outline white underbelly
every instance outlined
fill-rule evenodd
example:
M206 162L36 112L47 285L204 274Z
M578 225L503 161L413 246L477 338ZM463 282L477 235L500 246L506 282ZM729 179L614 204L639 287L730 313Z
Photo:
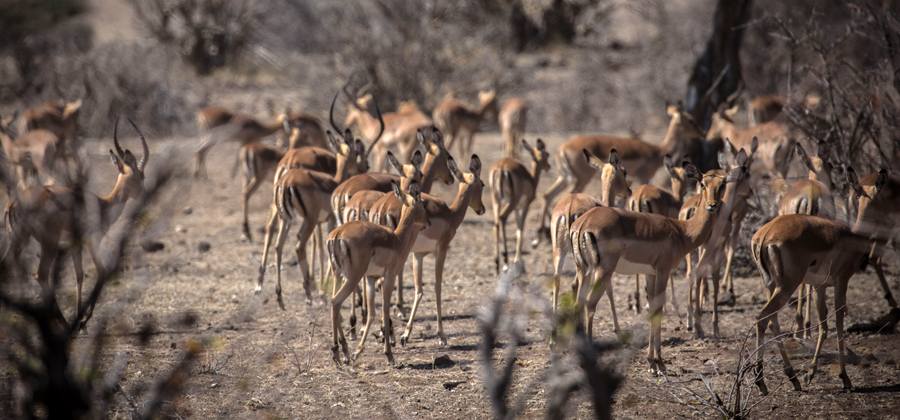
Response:
M386 268L386 264L382 266L378 264L374 258L370 260L370 261L366 271L366 276L384 276Z
M648 264L631 262L624 258L620 258L615 269L616 273L627 275L641 274L656 275L656 269L652 265Z
M433 252L436 248L439 240L430 238L420 233L417 238L413 247L412 252Z

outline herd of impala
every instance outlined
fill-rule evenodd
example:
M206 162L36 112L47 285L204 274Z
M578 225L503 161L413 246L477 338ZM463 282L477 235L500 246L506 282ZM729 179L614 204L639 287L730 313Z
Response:
M818 345L806 380L811 381L827 331L826 287L833 285L842 382L845 388L852 385L844 369L843 328L848 280L869 255L891 307L897 308L880 265L883 250L900 218L900 178L883 171L858 179L852 168L841 165L852 196L836 207L832 171L837 164L827 143L818 144L812 157L792 134L779 113L785 98L765 95L749 103L752 126L740 132L734 125L734 109L717 111L707 131L676 106L668 106L670 121L664 140L656 145L639 139L598 135L578 136L556 148L556 181L541 196L535 247L549 236L553 258L552 306L555 315L564 260L572 252L577 272L571 287L583 316L577 322L591 336L595 308L604 291L609 299L615 333L619 331L611 279L613 273L637 276L635 291L628 296L631 307L641 312L639 276L645 275L650 327L648 359L651 372L662 373L661 324L666 291L681 260L687 257L688 325L697 337L704 337L701 306L711 301L713 334L719 335L717 305L734 301L731 265L753 189L765 177L785 186L777 205L779 215L753 234L750 247L769 299L756 317L757 343L762 348L767 327L780 338L777 314L798 290L798 333L808 335L810 298L814 295L818 316ZM541 174L551 169L549 149L540 138L532 144L524 140L527 106L521 99L511 99L499 110L495 91L481 92L475 107L449 97L438 105L429 119L413 102L402 103L396 112L382 114L366 87L353 92L343 87L349 106L343 128L333 118L339 91L332 100L327 127L314 115L286 110L269 123L219 107L202 109L196 117L203 141L196 151L196 176L206 176L205 157L212 146L227 141L241 143L238 159L242 174L242 232L252 242L247 202L264 181L274 177L272 209L266 227L256 292L262 291L270 245L275 237L276 296L282 310L281 254L291 224L300 223L295 249L308 304L313 299L313 268L307 258L307 242L312 238L312 266L317 262L323 278L332 275L333 359L338 366L359 357L374 318L375 292L380 286L384 353L392 364L393 329L389 310L391 297L409 254L413 255L415 297L400 344L407 344L423 293L423 257L434 253L437 333L441 345L448 344L442 322L441 282L447 251L469 208L484 214L482 160L474 154L468 158L468 172L462 171L448 151L457 143L461 156L468 156L482 121L490 114L502 127L505 156L492 164L487 173L494 219L495 269L500 274L509 263L505 224L510 213L517 219L514 261L521 259L528 210L537 195ZM105 271L96 248L129 199L141 195L149 148L141 134L142 158L119 146L116 123L110 155L120 175L112 192L105 198L67 188L67 182L80 168L77 120L82 101L70 103L49 102L23 113L16 130L13 118L1 119L0 135L7 160L17 168L19 186L6 205L5 221L10 243L4 255L15 254L33 237L41 246L37 279L45 293L52 293L48 274L61 242L81 231L99 274ZM686 141L697 138L723 141L717 168L703 173L690 161L677 162ZM344 301L353 294L362 294L366 323L354 354L350 354L339 314ZM81 251L72 253L77 283L76 321L86 322L93 308L81 306L82 272ZM452 204L428 193L436 180L460 185ZM795 156L810 175L788 187L784 180ZM671 178L671 191L648 183L662 167ZM581 193L599 171L601 195L597 198ZM784 369L796 389L801 388L779 338ZM757 352L757 386L765 394L761 350ZM355 299L351 299L350 338L356 339ZM279 137L274 148L259 141L274 133ZM725 296L719 300L719 283L724 266ZM399 175L381 172L385 158ZM399 283L397 305L404 315L402 287ZM529 160L518 159L519 144ZM709 299L706 278L713 279ZM690 260L693 250L698 250L696 264Z

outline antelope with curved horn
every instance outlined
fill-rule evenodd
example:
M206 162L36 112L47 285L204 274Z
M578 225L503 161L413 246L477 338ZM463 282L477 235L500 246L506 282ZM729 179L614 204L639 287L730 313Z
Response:
M571 249L571 243L569 239L569 229L576 220L593 207L604 206L610 207L614 206L616 198L631 195L631 191L627 184L626 177L626 172L622 166L617 151L614 149L610 151L608 165L584 149L584 155L586 160L601 171L601 195L598 199L582 193L575 193L564 196L556 205L551 216L551 241L553 256L554 273L551 298L552 304L552 310L555 316L558 305L560 275L567 256ZM613 299L611 292L607 295L612 305ZM616 319L615 324L618 333L618 325Z
M549 169L548 156L544 143L540 138L536 142L536 147L531 147L523 138L522 143L523 148L532 158L532 163L530 171L521 161L510 158L501 158L490 167L489 178L494 219L495 253L495 265L498 275L501 270L501 256L500 249L501 243L503 248L502 256L504 267L508 262L506 235L506 220L514 211L517 225L515 262L519 261L521 257L524 224L526 220L528 209L535 196L536 189L542 172Z
M784 373L788 376L795 390L800 391L801 385L795 374L783 344L777 314L788 302L793 293L803 284L811 285L815 291L817 311L820 320L818 340L812 362L806 376L808 386L817 371L818 359L828 331L827 317L826 287L834 286L834 302L838 347L839 373L844 390L853 387L845 369L844 350L844 317L847 310L847 289L849 280L858 269L863 259L870 251L870 237L876 233L883 206L895 199L887 172L883 170L876 176L873 186L860 185L851 167L845 173L850 185L860 199L856 222L852 229L842 222L804 214L791 214L778 216L757 231L751 240L751 251L767 290L768 301L756 316L757 346L756 384L761 395L769 394L763 376L763 364L766 328L770 329L781 353Z
M482 198L484 184L480 178L481 162L477 155L472 155L470 162L470 173L461 173L451 156L448 160L449 169L459 181L459 191L453 203L448 206L441 198L422 193L422 199L430 226L419 233L410 252L414 255L413 264L415 275L416 295L404 334L400 338L401 345L405 345L409 340L415 315L423 294L423 282L422 278L424 257L430 254L435 254L435 290L437 310L438 335L441 346L448 343L443 329L441 296L443 271L449 246L464 219L467 209L471 208L480 216L485 210ZM385 194L372 208L370 221L395 229L402 215L402 203L395 195Z
M577 302L584 311L588 337L592 335L592 322L596 305L606 288L611 287L610 280L613 273L647 275L648 291L650 298L650 340L647 360L653 373L665 371L661 355L661 332L662 310L668 278L683 257L706 240L710 233L715 215L720 203L720 193L724 192L725 186L739 180L744 174L744 167L736 168L725 177L707 175L702 178L696 167L689 163L684 166L686 177L700 181L701 195L705 209L688 221L678 220L655 214L639 213L608 207L596 207L587 212L573 224L570 233L577 269L582 282L578 288Z
M851 209L864 210L872 215L867 223L871 223L873 231L870 237L873 241L872 248L868 260L872 264L884 292L884 297L891 308L900 308L892 294L884 272L882 259L886 243L890 240L893 229L900 224L900 176L889 174L884 184L880 187L878 201L863 194L858 194L856 190L851 189L848 204ZM864 190L873 188L878 179L879 173L872 173L858 180Z
M547 225L548 208L553 199L571 185L573 194L583 191L596 172L582 157L582 150L586 149L592 154L601 159L608 159L610 149L617 149L624 168L641 184L647 184L663 164L664 155L678 156L678 151L682 146L683 140L692 137L705 137L706 133L689 115L678 110L677 106L669 105L667 110L671 119L666 136L661 144L651 144L637 138L623 138L607 136L579 136L561 145L557 151L557 161L560 173L555 183L544 192L540 212L540 222L538 232L538 240L549 232Z
M290 150L306 146L325 148L329 147L323 127L319 118L301 111L292 112L289 108L285 112L287 126L292 130L277 132L276 141L276 147L281 148L286 142Z
M117 139L117 122L113 140L115 151L110 150L111 159L118 171L118 178L115 186L108 196L100 197L85 191L81 197L72 189L57 185L27 187L6 204L5 220L10 240L9 249L17 256L21 247L32 237L38 241L41 249L37 280L46 294L52 292L49 282L50 270L62 240L73 241L78 245L83 239L98 272L98 278L103 279L105 270L97 252L102 239L112 224L119 218L127 201L140 195L143 191L144 170L149 156L149 148L143 135L134 123L129 120L140 136L144 155L138 161L129 150L122 150ZM92 315L93 307L82 308L81 294L83 279L82 256L79 248L71 253L76 275L76 315L74 323L82 327ZM73 232L80 232L84 238L73 238Z
M490 114L494 119L498 119L496 92L493 89L489 91L482 91L478 93L479 103L477 108L472 108L452 97L445 98L433 111L432 117L435 125L448 136L447 149L451 148L458 141L460 156L470 156L474 137L479 130L485 115Z
M384 352L390 364L394 363L389 336L393 337L393 329L389 311L394 279L404 264L420 230L430 226L417 182L410 183L408 194L403 192L396 183L392 183L393 192L401 201L403 206L397 228L392 230L368 221L351 221L337 228L329 234L326 246L329 254L335 287L331 302L331 311L333 340L332 353L335 364L341 366L339 350L343 350L345 363L357 359L364 349L364 345L374 317L374 296L377 278L383 277L382 290L382 325L384 341ZM366 277L366 305L369 309L365 328L355 351L351 356L340 322L340 309L343 302L357 287L364 276ZM344 280L341 285L338 278L339 273Z

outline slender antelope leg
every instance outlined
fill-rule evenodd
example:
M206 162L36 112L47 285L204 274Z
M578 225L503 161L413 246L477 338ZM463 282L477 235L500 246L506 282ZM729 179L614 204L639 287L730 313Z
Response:
M422 278L423 270L422 266L425 253L414 253L413 264L414 270L415 296L412 308L407 323L406 328L400 339L400 342L403 347L407 343L412 330L413 323L420 301L424 294L423 289L423 282Z

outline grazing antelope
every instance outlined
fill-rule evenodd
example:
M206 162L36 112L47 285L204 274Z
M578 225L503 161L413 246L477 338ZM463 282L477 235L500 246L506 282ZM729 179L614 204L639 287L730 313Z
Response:
M383 277L382 290L382 331L384 339L384 352L390 364L394 364L389 337L394 336L389 307L395 277L404 264L420 230L427 228L430 224L426 214L418 183L412 180L409 187L409 193L404 193L396 183L391 183L394 194L401 200L403 208L396 228L392 229L370 222L361 220L345 223L330 233L326 244L334 277L335 290L331 302L331 311L333 340L332 353L335 364L341 366L339 347L343 350L345 363L356 360L363 350L374 316L374 296L377 278ZM351 357L340 321L340 309L344 300L357 288L363 276L366 276L366 305L369 309L365 328L355 351ZM344 280L341 285L338 278L339 273Z
M769 121L742 131L738 131L734 123L733 116L737 110L737 106L730 109L722 109L713 114L710 127L706 138L710 140L718 138L729 139L736 148L742 148L749 145L755 137L759 141L759 158L755 160L755 165L751 168L751 173L756 181L766 174L783 179L786 178L796 141L793 137L785 123L780 121Z
M494 219L495 253L495 265L498 275L501 271L500 250L501 242L503 247L503 263L505 267L508 263L506 236L506 221L510 214L515 212L517 228L516 235L516 247L515 262L519 261L521 257L524 223L525 225L528 209L535 196L536 189L542 172L549 169L548 158L544 143L540 138L536 142L536 147L531 147L523 138L522 143L523 149L531 155L533 161L530 172L522 162L515 159L507 158L501 158L490 167L489 174Z
M61 161L66 162L67 154L71 155L75 162L76 168L80 167L78 152L79 148L78 133L78 119L83 101L80 99L70 103L66 103L59 101L48 101L37 107L29 109L21 116L19 123L19 132L21 136L29 131L42 129L49 131L57 137L59 142L56 151Z
M663 164L664 155L678 156L683 140L693 137L703 138L707 133L687 114L680 111L674 106L668 106L667 110L671 118L667 133L661 144L651 144L635 138L623 138L607 136L579 136L561 145L557 151L557 161L559 168L559 176L553 185L544 192L541 204L538 240L532 244L536 246L542 236L550 232L546 224L550 202L571 184L573 194L583 191L596 172L582 157L582 150L586 149L592 154L601 159L608 159L609 151L614 148L618 151L623 167L641 184L647 184Z
M205 157L208 152L213 146L226 141L233 141L238 143L242 146L259 140L280 130L284 130L286 134L290 132L287 122L287 116L283 114L279 115L274 122L266 123L261 123L249 115L234 113L223 108L214 107L201 110L197 116L197 120L200 132L205 138L196 151L197 168L195 172L195 177L206 176Z
M474 109L452 97L445 98L434 110L432 115L434 122L438 129L447 134L449 138L447 145L448 151L458 141L460 156L470 156L474 137L479 130L485 115L490 114L494 119L498 119L498 113L496 93L493 89L489 91L482 91L478 93L479 103L478 107Z
M422 199L430 226L419 233L410 252L414 255L413 264L415 272L416 295L404 334L399 338L402 346L408 342L416 312L423 294L423 282L422 277L424 256L435 254L435 290L437 309L438 335L441 345L447 344L442 322L441 297L443 270L449 246L464 218L467 210L470 206L478 215L484 214L485 209L482 199L483 183L480 178L481 162L477 155L472 155L470 162L470 173L461 173L451 156L448 160L449 169L459 181L459 190L454 202L448 206L441 198L422 193ZM396 196L391 194L386 194L373 206L370 221L391 228L396 228L401 216L402 204Z
M553 314L557 313L560 276L566 258L570 250L569 230L574 221L593 207L604 206L610 207L614 206L616 198L631 195L631 191L627 184L626 177L626 172L621 165L617 151L613 148L609 155L609 163L605 164L598 158L584 150L584 155L590 164L601 170L601 195L598 199L582 193L575 193L564 196L556 205L551 216L551 241L554 265L554 273L551 297ZM611 292L607 295L613 305L613 298ZM617 333L618 329L617 319L613 318Z
M516 146L520 138L524 135L525 131L527 116L527 106L524 101L518 98L514 98L507 101L502 108L499 114L498 121L500 125L504 143L505 157L518 158L517 148Z
M805 214L832 219L836 219L836 214L833 196L834 185L831 176L832 166L828 159L830 149L825 142L819 141L816 157L809 157L799 143L795 144L797 156L809 170L809 178L799 180L782 195L778 207L778 215L791 214ZM809 338L811 322L810 317L811 306L810 300L812 288L808 285L802 285L798 290L797 316L796 314L797 332L801 338ZM803 306L806 305L806 312L803 316Z
M0 142L10 163L15 166L17 171L19 188L24 188L28 185L42 185L46 183L52 183L57 174L56 165L60 143L59 138L49 130L38 129L26 132L14 139L8 128L8 124L0 122Z
M662 310L668 278L683 257L706 240L710 233L715 215L719 206L720 194L727 184L737 181L744 175L743 168L736 168L726 177L706 175L702 179L698 169L690 163L684 165L686 177L700 181L702 202L705 209L686 222L655 214L639 213L608 207L597 207L588 211L572 225L570 233L578 274L582 281L578 288L577 302L584 310L588 336L592 335L592 321L597 303L607 287L611 287L610 278L615 271L621 274L646 274L650 299L650 340L647 358L651 372L659 373L665 370L661 354L661 332ZM587 276L593 273L593 278Z
M27 187L6 204L5 220L10 241L9 249L17 256L22 246L27 244L32 237L37 240L41 248L37 279L45 293L52 293L49 277L52 264L57 255L61 240L71 241L76 246L84 244L90 253L100 280L105 278L105 269L98 253L101 241L112 224L119 218L127 201L140 195L143 191L144 170L149 156L149 149L144 137L136 125L132 122L141 139L143 154L139 162L129 150L122 150L117 139L117 123L114 132L115 153L110 149L111 158L118 171L118 178L115 186L107 197L99 197L89 192L79 193L67 187L56 185ZM71 253L76 277L76 315L73 325L83 326L91 316L94 307L83 308L81 297L83 274L81 248ZM72 237L75 232L81 233L82 238Z
M453 178L446 166L449 154L443 145L442 134L437 130L433 130L430 142L426 140L423 132L417 134L418 141L423 144L426 152L423 159L413 166L420 168L421 173L415 174L408 165L403 165L400 174L410 179L415 179L420 183L422 192L429 192L435 180L439 179L448 184L452 184ZM344 223L343 216L348 202L355 194L361 191L371 190L385 192L389 192L391 179L399 183L399 178L395 175L380 173L369 173L352 177L345 183L338 187L332 197L332 205L338 225ZM412 161L416 160L417 153L414 152Z
M374 171L385 171L384 159L389 149L394 149L402 161L409 162L413 153L418 148L417 131L432 126L432 122L418 107L414 101L401 102L397 112L384 114L383 119L385 127L380 142L374 140L370 147L370 152L374 153L375 159L373 165ZM373 85L370 83L361 89L355 94L351 94L345 85L343 89L349 100L349 107L345 123L347 127L357 126L365 138L374 139L378 132L379 120L370 116L366 105L372 98L371 94L366 94L359 98L360 93Z
M849 281L871 249L870 239L879 224L878 218L885 215L877 210L894 199L887 186L890 177L884 169L878 174L873 185L868 186L860 185L852 168L848 168L846 175L851 187L860 198L857 219L852 230L844 222L803 214L791 214L778 216L757 231L751 240L751 251L767 290L768 301L756 316L757 346L756 384L761 395L769 394L763 376L765 333L767 326L773 334L782 357L783 369L796 391L801 391L801 384L795 375L782 341L777 314L788 302L793 293L803 284L811 285L815 291L817 311L820 320L818 340L812 362L806 376L808 386L817 371L818 359L828 331L827 317L826 287L834 286L834 302L838 347L839 373L844 389L850 389L852 385L845 368L844 351L844 316L847 310L847 289Z

